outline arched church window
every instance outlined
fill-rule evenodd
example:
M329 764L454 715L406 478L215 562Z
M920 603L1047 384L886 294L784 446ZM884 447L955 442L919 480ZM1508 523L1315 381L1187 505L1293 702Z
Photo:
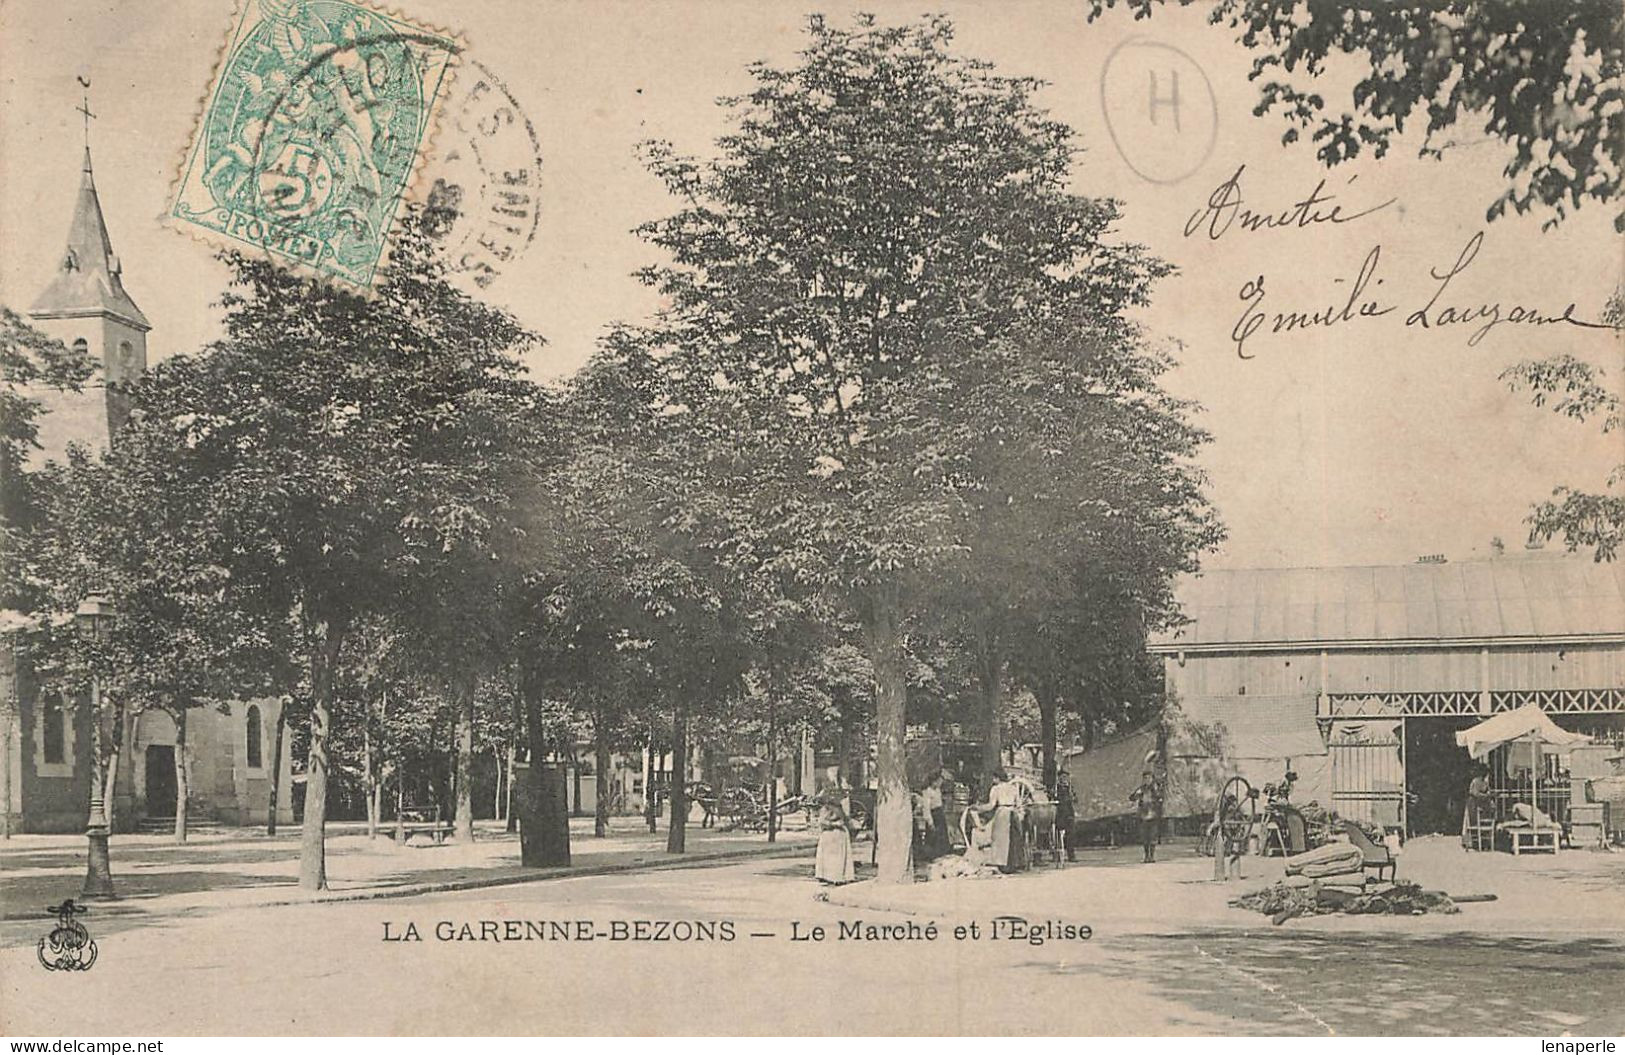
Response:
M73 351L78 355L84 355L88 354L88 341L81 337L74 341L72 347Z
M246 754L248 767L257 769L262 767L262 730L260 709L255 705L251 705L247 708L246 719Z
M42 739L44 762L48 764L61 764L65 762L66 750L66 715L61 699L48 696L41 700L43 731Z

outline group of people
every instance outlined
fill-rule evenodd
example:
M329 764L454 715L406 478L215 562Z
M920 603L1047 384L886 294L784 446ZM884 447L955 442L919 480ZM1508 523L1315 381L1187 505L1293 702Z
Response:
M1026 853L1020 813L1026 806L1023 789L1001 769L996 772L986 802L970 808L974 826L964 855L975 865L991 864L1005 872L1025 867ZM839 884L852 881L856 872L851 842L858 829L843 803L844 795L840 788L829 788L822 794L816 820L819 834L814 876L823 884ZM943 789L951 775L939 771L912 795L915 860L925 864L953 853Z
M970 816L972 823L966 855L974 864L992 866L1002 872L1014 872L1026 869L1028 859L1026 842L1025 813L1031 802L1031 794L1025 786L1011 779L1003 767L995 769L986 802L970 807Z
M985 801L969 806L964 856L968 866L1010 872L1024 870L1028 865L1028 812L1036 805L1032 786L1015 779L1002 767L995 769ZM844 805L845 793L833 787L822 795L816 823L820 834L814 875L825 884L849 883L856 874L851 839L858 829ZM954 852L943 788L954 778L946 772L937 772L912 795L915 861L933 862ZM1162 792L1151 770L1145 770L1140 786L1129 797L1139 813L1145 861L1152 863L1162 811ZM1054 830L1068 861L1076 861L1072 832L1076 817L1076 799L1065 773L1060 773L1047 804L1053 807Z

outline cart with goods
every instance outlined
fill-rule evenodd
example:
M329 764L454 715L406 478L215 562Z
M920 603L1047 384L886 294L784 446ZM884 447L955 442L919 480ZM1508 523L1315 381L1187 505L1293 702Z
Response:
M1047 856L1052 863L1060 863L1062 845L1056 825L1057 806L1041 783L1023 776L1015 776L1014 780L1022 790L1025 806L1022 812L1027 860L1029 869L1042 856Z
M1310 803L1301 809L1289 801L1296 774L1288 770L1280 783L1266 783L1263 788L1264 808L1262 840L1262 853L1267 856L1275 855L1290 856L1303 853L1325 844L1331 835L1330 815L1315 803Z

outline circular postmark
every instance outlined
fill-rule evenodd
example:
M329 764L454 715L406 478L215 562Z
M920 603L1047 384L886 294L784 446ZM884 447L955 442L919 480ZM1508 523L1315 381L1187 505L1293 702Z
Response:
M532 123L505 84L484 64L468 58L437 140L437 151L427 171L427 233L437 243L449 274L464 277L483 290L533 242L540 220L539 192L542 164L540 146Z
M315 262L326 256L329 268L366 286L383 253L396 210L413 187L419 151L426 155L415 185L424 188L424 230L449 276L464 277L483 290L533 241L539 221L540 150L534 127L504 83L486 67L435 36L391 32L370 37L352 36L342 44L321 48L291 75L269 75L278 90L263 118L244 123L255 147L246 188L264 220L250 237L268 251ZM455 57L461 69L436 131L430 128L432 90L424 74Z
M1218 109L1214 90L1201 66L1178 46L1136 36L1120 43L1111 51L1102 67L1100 89L1102 109L1108 134L1118 154L1136 175L1153 184L1179 183L1196 172L1213 152L1217 137Z

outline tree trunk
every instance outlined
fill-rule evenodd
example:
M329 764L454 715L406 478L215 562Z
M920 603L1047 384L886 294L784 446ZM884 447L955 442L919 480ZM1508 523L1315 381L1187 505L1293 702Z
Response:
M685 853L686 823L689 805L684 777L688 766L687 724L688 720L686 692L679 691L674 710L672 756L669 799L670 805L667 848L668 853Z
M504 801L503 758L502 751L498 745L492 744L492 751L495 777L493 791L493 820L504 820L503 806Z
M106 800L111 788L107 779L109 769L107 748L112 736L103 734L102 713L105 705L98 680L93 680L90 712L92 739L91 795L87 820L88 851L86 875L82 898L116 897L111 867Z
M582 779L579 756L577 750L572 746L569 763L571 769L572 791L571 816L580 817L585 815L581 802L582 796Z
M366 798L367 818L367 836L369 840L376 840L379 817L378 818L377 780L372 749L371 723L368 719L363 726L363 750L362 755L363 781Z
M517 817L514 810L514 787L517 758L517 749L511 742L507 748L505 764L504 803L505 831L512 833L517 832Z
M537 698L527 693L526 705L529 746L529 766L525 783L521 786L519 800L522 818L520 830L522 865L529 867L548 867L567 866L571 863L569 823L563 774L556 765L543 763L547 752Z
M110 737L103 734L101 710L106 704L98 689L93 689L93 699L96 705L91 711L92 751L93 764L92 781L92 798L89 819L91 826L109 827L106 804L109 792L108 775L112 756L108 750ZM64 715L65 722L70 719Z
M299 886L307 891L327 888L325 865L325 818L329 761L328 740L331 733L331 714L334 674L346 628L338 620L329 619L320 621L319 642L314 642L311 653L311 689L310 742L307 761L306 792L302 825Z
M656 767L655 754L655 741L651 730L645 755L644 796L645 814L648 830L651 834L657 832L657 801L654 783Z
M116 738L107 760L104 790L104 813L110 833L114 831L117 817L116 801L118 776L120 765L120 741Z
M189 708L182 706L174 712L175 736L174 763L176 782L176 809L174 825L174 842L186 843L188 834L188 810L189 790L188 767L186 757L187 725Z
M776 842L778 797L777 796L777 741L776 710L771 681L769 681L767 744L768 773L767 777L768 789L767 842L772 843Z
M267 836L274 836L277 831L277 821L280 773L287 717L286 713L288 701L285 699L279 702L277 722L274 734L270 779L268 811L266 830Z
M909 883L914 879L911 863L912 811L907 781L905 748L906 722L906 679L898 593L895 587L882 587L875 592L866 628L870 658L875 677L878 788L875 821L877 883Z
M110 833L116 831L117 817L118 778L120 769L123 746L128 741L133 740L133 720L127 707L121 703L117 703L112 727L113 733L112 752L109 759L106 793L107 797L104 806Z
M610 795L606 793L606 780L611 764L611 755L608 736L608 722L602 708L595 719L594 755L598 789L595 805L594 824L594 838L604 838L608 835L610 812Z
M515 834L518 830L518 820L514 806L514 774L517 757L517 744L522 737L524 728L523 709L520 694L516 692L513 697L512 710L512 733L508 751L508 759L506 831Z
M791 797L799 797L807 793L805 786L804 773L806 766L806 759L808 736L808 730L804 726L798 731L796 747L794 753L794 767L790 789Z
M457 715L454 836L462 844L473 842L472 769L474 756L473 739L474 705L476 680L472 677L466 676L459 680L457 688L458 711Z
M1034 692L1040 713L1042 776L1045 787L1053 793L1057 778L1057 729L1056 696L1048 685L1040 684Z
M994 780L994 772L1003 765L1002 736L999 710L1002 682L1003 656L997 631L984 628L976 641L977 680L981 695L980 703L982 784L977 790L981 801L986 801L986 795Z
M839 720L839 727L836 769L836 781L839 786L848 788L852 786L851 773L851 758L853 751L853 738L851 720L844 705Z
M11 756L16 716L16 708L14 703L8 703L0 717L0 829L6 841L12 838L12 773Z

